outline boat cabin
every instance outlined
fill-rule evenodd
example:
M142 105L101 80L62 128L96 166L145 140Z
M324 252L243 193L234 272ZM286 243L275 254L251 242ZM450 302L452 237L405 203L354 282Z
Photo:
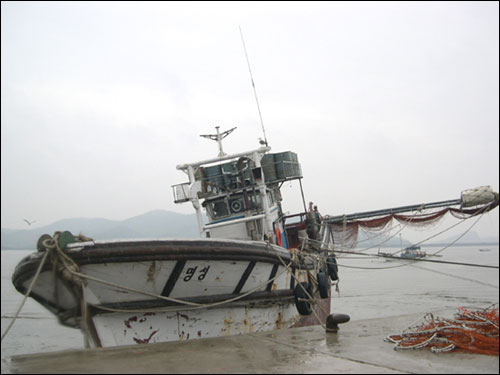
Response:
M296 248L300 243L300 236L307 235L308 219L307 212L285 217L281 205L282 199L280 188L284 182L303 178L296 153L289 151L277 153L270 153L271 147L265 146L246 152L228 155L223 152L221 142L222 136L217 128L217 135L211 138L219 141L219 157L193 163L183 164L176 167L188 175L189 181L172 187L175 203L191 202L195 208L201 237L224 238L246 240L268 240L286 248L290 245ZM203 219L202 208L205 212L207 220Z

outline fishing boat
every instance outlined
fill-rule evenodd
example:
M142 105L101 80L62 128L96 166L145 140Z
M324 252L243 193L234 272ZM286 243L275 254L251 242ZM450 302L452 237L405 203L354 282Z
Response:
M196 239L167 239L95 241L82 235L76 236L66 231L40 237L37 245L38 251L22 260L11 278L16 289L24 294L30 291L30 296L56 315L62 324L82 330L89 347L104 347L203 338L322 324L330 314L330 284L338 281L338 270L328 226L322 226L314 210L308 210L302 194L304 212L286 216L283 212L280 188L285 181L299 181L301 190L302 170L296 153L290 151L271 153L271 148L265 144L255 149L227 155L223 150L222 141L233 129L221 133L216 126L216 134L203 136L218 141L219 156L205 160L178 165L177 169L185 173L189 181L172 186L175 203L190 202L195 209L200 237Z
M401 258L412 259L423 258L427 256L426 252L421 250L420 246L410 246L406 248L405 248L403 252L400 255Z
M498 206L498 195L489 186L462 193L461 199L335 216L320 216L311 203L307 208L302 187L302 170L296 153L289 151L273 153L265 140L258 148L231 154L223 152L222 140L236 128L221 132L216 126L216 133L202 136L217 141L219 153L216 157L178 165L177 169L185 173L188 181L172 186L175 203L191 203L196 213L199 238L94 240L81 234L76 236L67 231L42 235L37 242L37 251L20 261L13 274L12 281L19 293L27 294L53 313L63 325L81 329L87 347L103 347L205 338L323 324L328 332L338 330L337 324L350 320L346 314L330 314L331 286L339 281L336 251L347 246L346 238L355 238L359 227L374 228L385 225L394 218L411 223L433 220L447 212L466 217L482 214ZM284 212L280 188L287 181L297 181L300 187L303 211L288 216ZM421 214L422 209L460 205L460 208L447 208L432 214ZM399 213L410 211L418 213L407 217Z

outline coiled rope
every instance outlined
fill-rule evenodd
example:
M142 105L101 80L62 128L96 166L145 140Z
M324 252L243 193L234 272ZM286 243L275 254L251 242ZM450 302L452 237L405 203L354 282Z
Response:
M474 310L463 307L459 307L454 319L447 319L436 317L431 313L426 314L422 323L418 325L407 328L400 334L387 336L383 341L394 343L394 350L409 350L430 347L431 351L437 353L450 351L455 349L464 352L497 356L499 355L499 311L498 302L484 309Z

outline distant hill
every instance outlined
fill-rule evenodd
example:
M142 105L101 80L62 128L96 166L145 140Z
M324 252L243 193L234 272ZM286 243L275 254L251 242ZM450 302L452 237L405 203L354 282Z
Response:
M388 247L396 247L401 248L401 246L405 247L411 245L411 242L405 239L401 239L397 236L390 238L386 235L368 234L361 230L358 233L358 248L379 247L383 248Z
M474 231L469 231L454 244L460 245L477 244L499 244L499 237L495 236L482 238ZM438 240L433 243L429 244L449 244L457 240L460 235L454 235L456 236L446 238L442 240Z
M121 221L98 218L78 218L64 219L43 227L26 230L18 230L5 228L1 229L1 250L12 249L35 249L38 238L43 234L53 235L57 231L69 231L75 235L81 233L96 240L155 238L175 237L180 238L193 238L198 236L198 228L195 214L186 215L164 210L156 210Z
M499 237L497 236L481 238L475 231L468 232L455 243L459 235L442 239L432 242L425 242L423 246L447 245L454 242L454 245L465 245L492 244L499 244ZM360 248L371 247L398 247L398 248L410 246L412 243L404 238L401 240L397 237L389 238L383 235L380 236L369 236L362 231L359 231L358 238L358 245ZM369 238L373 237L373 239Z
M57 231L69 231L76 235L81 233L96 240L125 239L158 238L172 237L181 238L194 238L198 236L198 228L195 214L186 215L164 210L156 210L120 221L98 218L78 218L64 219L43 227L22 230L1 228L1 250L14 249L35 250L38 238L43 234L53 235ZM358 238L358 246L363 248L370 247L405 247L411 245L410 241L396 237L391 238L387 241L388 237L379 236L369 239L373 235L368 235L360 230ZM470 231L459 240L455 245L479 244L499 244L499 237L480 238L476 232ZM456 236L434 242L426 243L426 245L434 245L449 244L456 240Z

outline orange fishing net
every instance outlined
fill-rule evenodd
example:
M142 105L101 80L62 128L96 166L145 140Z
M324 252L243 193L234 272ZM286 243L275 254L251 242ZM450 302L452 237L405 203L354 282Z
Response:
M499 356L499 308L498 303L484 309L476 310L467 309L463 307L459 307L454 319L445 319L437 317L430 313L424 316L424 322L416 326L408 328L399 335L390 335L383 340L394 343L394 350L409 349L416 349L425 347L429 347L432 352L445 352L453 350L472 353Z

